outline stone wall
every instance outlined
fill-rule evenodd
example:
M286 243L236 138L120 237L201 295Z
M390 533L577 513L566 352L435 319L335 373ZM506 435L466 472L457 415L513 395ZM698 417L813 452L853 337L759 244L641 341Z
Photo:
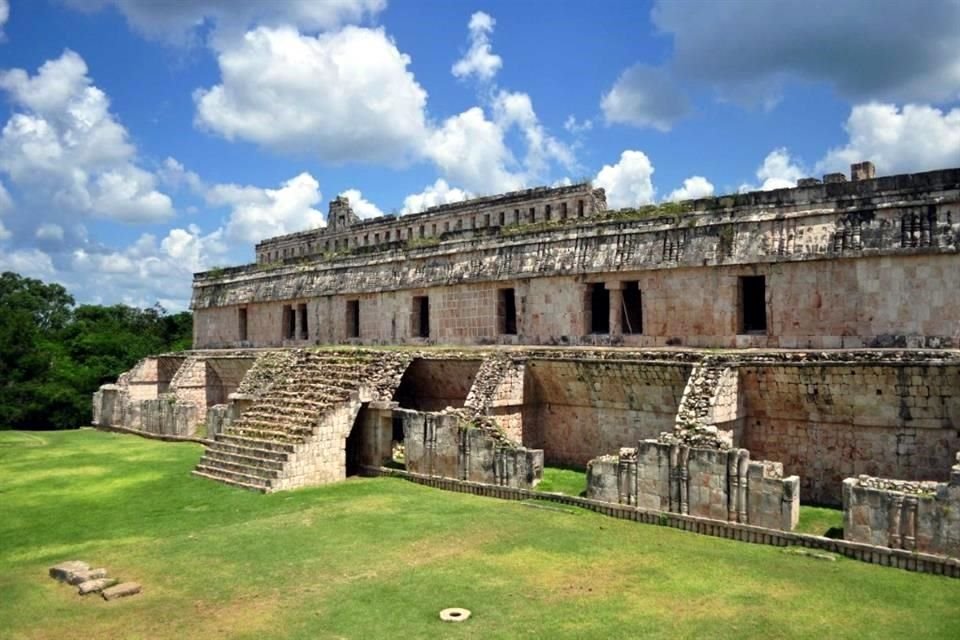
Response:
M309 270L273 274L279 281L256 279L242 285L247 292L236 298L229 294L195 309L194 339L196 347L281 346L333 343L391 344L396 343L610 345L638 346L830 348L890 347L941 347L958 345L954 300L942 292L960 287L960 274L953 254L907 255L880 257L867 256L846 260L799 261L733 266L671 268L644 271L625 265L607 265L587 278L539 273L488 282L462 283L422 286L419 270L400 281L381 284L389 290L369 292L345 289L357 272L367 272L367 282L396 271L395 265L350 265L350 272L313 273L325 284L311 282ZM589 323L588 286L595 281L619 287L621 282L637 282L641 293L643 333L629 334L614 326L614 332L594 333ZM740 324L740 277L765 276L766 332L745 334ZM503 334L497 300L498 290L514 288L517 308L517 335ZM298 328L293 338L284 338L283 306L307 305L309 321L305 338ZM430 302L430 336L423 340L413 326L414 298L426 296ZM347 302L357 300L360 308L360 336L352 337L347 328ZM240 340L238 309L247 309L247 340ZM446 254L430 262L447 262L454 271L463 254ZM578 253L591 247L585 243L571 243ZM540 256L548 258L544 244L537 243ZM289 287L273 287L289 278ZM256 296L280 299L256 302Z
M452 237L432 246L304 259L280 265L254 265L198 274L194 280L195 344L199 347L350 342L369 344L438 341L446 343L617 344L644 346L846 348L866 346L939 347L957 345L956 303L947 293L960 285L956 256L960 234L960 169L705 200L658 211L612 212L589 220L571 219L468 238ZM642 333L625 333L619 320L625 282L639 283ZM598 282L609 291L610 330L602 333L590 323L589 287ZM517 335L503 331L497 289L515 289ZM286 336L283 308L307 304L309 325ZM429 297L430 335L423 339L414 328L414 297ZM347 324L348 302L360 302L360 336ZM745 307L759 305L765 315L757 326L745 322ZM743 278L763 276L765 284L748 295ZM247 337L240 335L239 309L247 310Z
M911 551L960 557L960 454L952 469L949 482L912 482L874 478L867 476L846 479L843 484L844 536L846 540Z
M541 480L543 467L543 451L523 447L511 442L504 436L476 421L469 421L461 414L397 410L403 421L406 469L412 472L511 487L532 488Z
M588 183L552 188L536 188L431 207L421 213L405 215L401 217L390 215L364 220L357 218L350 209L348 200L342 197L331 202L327 227L268 239L256 245L257 262L263 264L351 250L380 251L402 248L418 242L433 241L449 237L473 237L497 231L505 227L534 224L566 219L590 217L606 209L605 195L602 189L595 190Z
M811 502L840 505L843 479L861 474L917 480L946 480L952 453L960 448L960 400L955 393L960 386L960 367L939 362L910 361L866 363L814 363L747 365L740 367L741 389L746 414L743 433L737 442L755 455L782 462L787 472L800 475L804 499Z
M603 456L590 461L587 473L587 497L596 500L636 506L643 509L679 513L710 519L744 523L789 531L795 527L799 516L799 479L795 476L784 478L782 464L765 461L751 461L749 452L744 449L725 449L691 446L654 440L643 440L634 448L622 448L618 456Z
M583 467L592 458L672 428L690 369L689 365L664 362L610 362L585 359L544 360L531 358L526 365L523 413L523 442L525 446L544 450L547 463Z

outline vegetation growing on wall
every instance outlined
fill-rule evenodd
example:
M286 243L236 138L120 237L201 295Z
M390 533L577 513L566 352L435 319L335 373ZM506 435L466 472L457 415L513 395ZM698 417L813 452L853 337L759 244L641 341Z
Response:
M191 348L192 321L190 312L168 315L160 305L145 309L124 306L78 305L64 287L6 272L0 275L0 421L0 429L54 429L75 428L90 423L90 395L103 383L114 381L118 375L149 354Z

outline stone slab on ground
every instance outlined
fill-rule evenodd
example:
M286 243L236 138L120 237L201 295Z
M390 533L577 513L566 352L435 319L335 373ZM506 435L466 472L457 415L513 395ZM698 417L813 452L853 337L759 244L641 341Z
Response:
M49 576L60 581L66 581L71 574L83 571L87 571L91 568L87 563L75 560L61 563L54 566L49 569Z
M68 572L65 581L71 585L78 585L82 583L107 577L108 573L105 568L98 568L96 569L92 569L73 572Z
M119 580L115 578L108 578L104 577L102 578L94 579L80 583L78 586L78 595L87 595L93 593L98 593L108 588L118 584Z
M111 600L134 595L140 593L142 589L141 584L134 582L126 582L105 589L100 593L105 600Z

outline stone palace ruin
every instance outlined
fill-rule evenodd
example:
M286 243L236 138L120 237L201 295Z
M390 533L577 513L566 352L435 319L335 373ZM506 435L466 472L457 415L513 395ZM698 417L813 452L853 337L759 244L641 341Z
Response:
M150 357L94 395L94 424L170 438L201 438L208 445L195 475L263 492L320 484L401 465L409 477L443 479L463 487L489 486L519 496L536 485L546 464L587 469L586 502L722 525L754 535L791 535L802 503L843 506L845 546L960 558L960 257L960 169L878 178L866 161L841 174L801 180L797 187L614 211L607 209L604 191L587 184L526 190L435 207L419 214L359 220L344 197L331 202L327 227L264 240L256 246L256 263L194 275L194 351Z

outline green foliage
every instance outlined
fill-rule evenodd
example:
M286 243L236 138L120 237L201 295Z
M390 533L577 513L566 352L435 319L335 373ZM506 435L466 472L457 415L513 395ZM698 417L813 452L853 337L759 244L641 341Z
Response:
M960 581L842 559L832 563L784 552L781 548L729 540L611 518L582 509L576 517L565 510L438 490L391 478L357 478L317 488L260 495L189 475L204 450L197 444L160 442L124 435L84 430L41 433L0 432L0 636L7 638L67 638L82 633L93 638L147 638L154 640L190 638L508 638L697 638L960 638ZM85 560L144 586L144 594L109 604L45 577L49 566L68 559ZM474 616L459 625L440 622L437 612L452 605L470 608Z
M0 275L0 370L0 428L62 429L73 428L89 422L90 396L101 384L112 381L141 358L152 353L187 349L191 346L192 320L189 312L168 315L159 305L144 310L120 305L106 307L93 305L75 306L74 300L60 284L49 284L7 272Z

